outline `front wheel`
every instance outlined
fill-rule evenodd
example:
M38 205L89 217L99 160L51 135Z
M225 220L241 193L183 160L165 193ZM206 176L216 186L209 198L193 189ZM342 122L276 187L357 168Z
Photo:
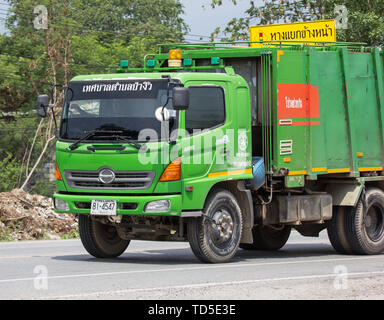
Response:
M219 263L228 262L235 254L239 246L242 232L242 217L241 210L235 197L228 191L221 189L211 194L208 198L204 210L205 215L199 218L190 218L188 222L188 239L192 250L198 259L204 262L213 263Z
M114 258L120 256L126 249L131 241L121 239L118 234L116 228L110 225L104 224L96 220L91 219L91 217L87 215L79 215L79 229L80 237L84 247L87 251L91 255L98 258Z

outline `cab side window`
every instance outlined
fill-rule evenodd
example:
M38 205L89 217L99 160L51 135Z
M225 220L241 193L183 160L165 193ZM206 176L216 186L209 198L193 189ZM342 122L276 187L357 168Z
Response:
M198 130L211 129L219 126L225 124L225 104L224 89L221 87L193 87L189 87L190 91L190 104L188 109L185 114L185 123L186 129L191 135L194 130Z

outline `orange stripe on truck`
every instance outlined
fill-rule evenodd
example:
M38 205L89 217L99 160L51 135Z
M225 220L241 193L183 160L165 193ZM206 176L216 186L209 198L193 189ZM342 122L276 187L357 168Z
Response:
M233 171L219 172L215 173L211 173L207 176L210 178L221 177L227 176L238 175L244 174L251 173L253 172L252 168L250 169L239 170Z

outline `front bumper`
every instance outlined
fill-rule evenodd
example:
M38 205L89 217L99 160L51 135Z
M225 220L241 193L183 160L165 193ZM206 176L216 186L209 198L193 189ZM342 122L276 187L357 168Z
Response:
M117 214L122 215L144 215L175 216L181 216L182 204L182 195L154 195L142 196L132 195L128 196L98 195L63 194L59 193L53 196L54 199L60 199L66 201L69 207L68 211L59 210L55 208L55 212L60 213L86 214L90 214L90 204L93 199L112 200L117 200ZM144 212L145 205L153 201L157 201L159 200L170 200L170 209L166 212L158 212L160 213L152 212L148 213Z

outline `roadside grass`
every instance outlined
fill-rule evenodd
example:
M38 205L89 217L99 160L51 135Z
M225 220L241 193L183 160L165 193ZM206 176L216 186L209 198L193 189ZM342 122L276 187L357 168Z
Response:
M13 241L12 235L12 231L7 228L1 228L0 233L0 242L8 242Z
M61 239L79 239L80 237L79 231L77 227L73 232L69 234L65 234L61 236Z
M7 242L14 241L14 233L20 231L23 224L23 221L11 222L4 221L0 218L0 242Z
M0 219L0 242L4 242L23 241L23 240L18 239L17 235L26 231L23 228L23 221L11 222L4 220ZM59 236L53 235L46 231L40 236L34 239L24 239L29 241L34 240L38 241L43 240L53 240L58 239L56 240L63 239L63 240L70 239L79 239L80 237L79 231L78 227L75 229L71 231L73 232Z

